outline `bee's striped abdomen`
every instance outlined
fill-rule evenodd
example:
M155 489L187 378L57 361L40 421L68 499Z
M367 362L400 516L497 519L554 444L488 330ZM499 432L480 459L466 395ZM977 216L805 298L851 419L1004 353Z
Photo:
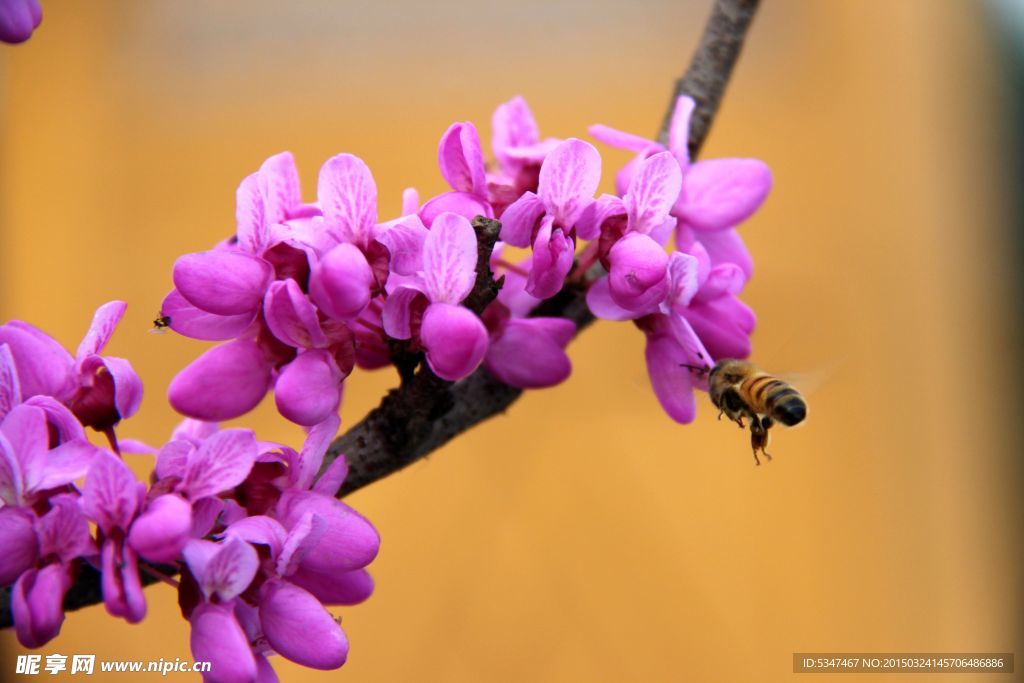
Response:
M806 404L798 391L785 382L765 373L757 373L743 382L740 388L749 406L758 414L767 415L786 426L792 426L802 421L806 416Z

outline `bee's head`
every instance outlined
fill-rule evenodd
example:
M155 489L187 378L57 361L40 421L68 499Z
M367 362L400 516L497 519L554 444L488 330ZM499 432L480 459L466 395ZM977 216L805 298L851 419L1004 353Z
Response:
M741 381L750 373L753 368L751 364L746 361L734 359L720 359L716 363L709 376L709 381L714 383L719 381L729 385L737 383Z

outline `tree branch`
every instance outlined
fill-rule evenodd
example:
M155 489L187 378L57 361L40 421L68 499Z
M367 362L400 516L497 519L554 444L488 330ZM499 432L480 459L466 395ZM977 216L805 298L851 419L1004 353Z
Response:
M667 145L669 129L677 98L682 95L690 95L696 102L689 132L689 148L691 159L696 157L706 137L745 39L746 34L759 4L760 0L717 0L703 32L699 46L693 56L684 76L676 81L671 98L658 135L659 142Z
M338 495L344 496L404 468L479 423L506 410L523 392L500 382L481 368L457 384L440 380L421 362L419 369L386 395L380 405L333 443L327 457L333 459L343 452L349 463L349 474ZM665 142L676 98L681 94L692 95L698 103L691 122L689 144L691 155L695 157L704 141L741 48L759 0L717 0L686 74L677 83L658 138ZM493 281L488 262L501 224L484 219L474 221L480 244L476 286L465 303L479 314L496 295L501 284ZM532 315L567 318L577 324L577 334L595 320L585 304L585 288L573 284L540 306ZM102 601L99 572L84 565L64 602L65 610L73 610ZM0 589L0 629L13 626L10 604L10 588ZM145 585L157 580L143 570L142 578Z

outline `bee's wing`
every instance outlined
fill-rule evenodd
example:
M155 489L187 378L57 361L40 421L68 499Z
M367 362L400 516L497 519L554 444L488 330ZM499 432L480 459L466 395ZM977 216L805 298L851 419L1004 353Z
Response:
M806 397L813 395L828 384L835 377L838 365L829 367L807 371L775 373L776 377L788 383Z

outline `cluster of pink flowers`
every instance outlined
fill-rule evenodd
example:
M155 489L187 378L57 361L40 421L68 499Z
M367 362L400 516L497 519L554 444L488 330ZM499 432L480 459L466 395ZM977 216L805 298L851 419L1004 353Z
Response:
M100 307L74 358L45 333L19 320L0 326L0 548L0 586L11 586L11 605L18 640L27 647L41 647L58 634L64 618L62 602L84 563L99 571L104 602L109 613L135 624L146 615L142 573L176 584L183 616L190 622L193 658L212 663L209 681L276 681L265 656L273 652L304 665L324 669L341 667L349 647L343 630L324 606L356 604L369 597L374 585L365 568L377 554L380 536L366 519L334 497L348 472L344 456L322 469L325 453L341 422L332 415L310 430L300 452L276 443L258 441L249 429L221 429L214 423L185 420L160 449L116 437L113 428L138 410L143 385L127 360L99 355L124 312L125 303L115 301ZM149 486L139 481L121 457L121 451L156 456ZM107 434L110 450L93 445L86 437L86 426Z
M637 153L616 177L617 195L598 195L602 160L594 145L579 139L544 139L521 97L499 106L493 117L495 165L488 171L477 130L469 121L452 124L439 141L439 166L451 190L422 202L415 190L405 190L401 217L379 221L375 180L365 162L347 153L330 158L320 170L315 203L303 203L293 157L286 152L270 158L238 187L236 234L209 250L179 257L173 268L173 289L162 302L160 322L186 337L219 342L178 373L168 389L170 404L187 418L160 449L116 438L113 428L138 410L143 386L127 361L100 355L125 309L120 301L101 306L74 359L43 332L18 321L0 327L0 496L0 585L10 584L18 638L36 648L56 635L63 618L62 599L83 562L100 570L107 611L134 623L146 614L140 572L177 584L183 615L191 624L194 659L213 662L209 681L275 680L266 658L272 652L313 668L341 667L349 651L344 632L324 606L362 602L374 588L365 568L376 556L380 538L368 521L334 497L347 474L344 456L322 468L328 445L337 432L344 382L354 368L377 369L420 357L437 377L456 383L481 366L508 385L534 389L562 383L572 370L564 348L577 330L571 320L534 315L543 302L570 287L583 292L597 317L632 321L647 337L646 357L654 392L669 416L682 424L695 418L694 388L707 389L689 367L748 355L755 316L737 297L751 274L752 262L735 228L759 207L771 187L767 166L750 159L689 160L686 143L693 100L678 100L668 147L599 125L590 130L595 139ZM301 450L258 440L248 429L219 429L216 423L248 414L272 390L280 415L309 429ZM501 221L500 238L488 258L499 294L484 306L467 304L482 272L478 216ZM135 479L120 451L156 456L148 487ZM107 434L111 450L89 444L84 426Z
M542 301L558 294L568 282L589 287L587 301L597 317L633 321L647 336L651 381L666 412L680 423L694 419L693 386L701 383L683 365L706 366L716 358L748 356L754 314L736 297L751 274L752 262L734 228L757 209L770 189L770 173L764 163L749 159L689 160L686 145L692 99L679 99L668 150L656 143L601 126L591 129L595 138L638 154L617 176L618 195L595 196L601 179L601 156L592 145L580 139L542 139L526 103L519 97L499 107L493 118L495 168L488 174L476 128L469 122L454 123L439 141L439 170L452 189L421 204L416 190L405 190L403 216L378 223L376 184L363 161L346 153L329 159L320 170L316 204L303 204L293 159L287 152L271 158L238 189L238 234L210 250L181 257L174 266L174 287L161 308L172 330L197 339L224 341L187 366L172 382L169 400L180 413L200 420L224 420L246 414L272 389L281 415L309 427L337 413L345 379L355 367L376 368L391 364L395 342L405 342L404 351L422 352L433 373L456 382L483 365L503 382L522 388L548 387L564 380L572 369L563 348L576 331L569 320L531 316ZM479 314L462 305L474 286L479 244L470 220L478 216L498 218L503 226L490 265L503 284L497 299ZM530 250L515 264L502 257L508 246ZM600 260L608 275L589 283L587 269ZM664 247L674 235L675 249L670 255Z

